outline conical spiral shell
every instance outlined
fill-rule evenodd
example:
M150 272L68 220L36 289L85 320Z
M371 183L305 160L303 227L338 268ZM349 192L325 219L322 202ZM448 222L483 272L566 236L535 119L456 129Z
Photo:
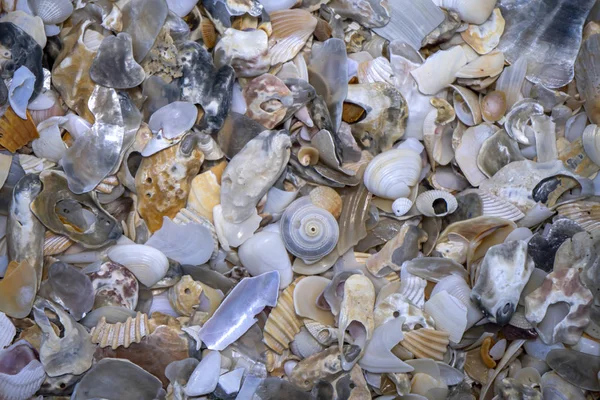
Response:
M293 295L296 285L301 278L293 282L280 294L276 307L272 309L264 328L263 341L266 345L280 355L285 350L289 348L289 344L300 330L303 324L298 317L295 312L293 299Z
M448 348L447 347L449 343L449 334L445 332L439 331L432 329L420 329L404 333L404 339L399 343L418 358L429 358L441 361Z
M135 318L129 317L124 323L108 324L103 316L96 327L92 328L91 333L92 343L99 344L102 348L110 346L113 350L121 346L128 348L131 343L140 343L143 338L149 334L148 315L138 312Z

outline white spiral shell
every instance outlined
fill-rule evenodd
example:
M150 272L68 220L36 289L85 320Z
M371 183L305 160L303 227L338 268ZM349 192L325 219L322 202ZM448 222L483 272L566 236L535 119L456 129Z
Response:
M419 212L428 217L441 217L452 213L457 210L458 204L456 198L451 193L441 190L432 190L421 193L417 198L415 203ZM441 201L445 202L445 211L437 212L434 208L434 203Z
M324 209L313 205L309 197L303 197L290 204L282 216L280 223L281 231L283 240L288 251L308 264L312 264L328 254L335 248L339 237L339 228L336 220L331 213Z
M404 215L409 212L413 205L413 203L410 199L406 198L397 198L392 204L392 210L397 217L403 216Z
M365 171L364 178L364 183L368 190L376 196L388 199L393 200L403 197L407 197L410 193L410 187L415 185L420 177L422 165L420 155L414 150L407 148L391 149L376 156L369 164Z

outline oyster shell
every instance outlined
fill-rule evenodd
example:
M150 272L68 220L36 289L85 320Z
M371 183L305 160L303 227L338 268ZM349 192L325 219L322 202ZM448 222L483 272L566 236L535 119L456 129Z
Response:
M268 129L272 129L281 123L285 118L288 109L293 103L292 93L282 80L271 74L263 74L251 80L243 90L243 95L247 104L247 110L245 114Z
M133 56L132 37L127 33L120 33L116 36L109 36L104 39L101 44L89 71L91 79L98 84L111 88L118 89L127 89L135 87L141 84L145 78L145 74L143 68L134 60Z

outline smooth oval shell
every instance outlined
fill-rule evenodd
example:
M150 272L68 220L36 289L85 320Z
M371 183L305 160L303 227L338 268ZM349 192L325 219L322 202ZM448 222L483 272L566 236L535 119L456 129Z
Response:
M150 246L135 244L129 245L119 245L110 248L107 254L109 258L113 261L123 265L133 273L139 281L148 287L152 287L156 283L165 276L169 267L169 262L166 256L158 250Z
M410 187L416 184L421 172L421 159L418 153L410 149L405 148L403 149L392 149L384 152L372 159L364 173L364 184L370 192L377 196L392 200L402 197L407 197L410 192Z
M408 213L413 206L413 202L409 199L405 198L397 198L392 204L392 210L397 217L403 216L404 215Z

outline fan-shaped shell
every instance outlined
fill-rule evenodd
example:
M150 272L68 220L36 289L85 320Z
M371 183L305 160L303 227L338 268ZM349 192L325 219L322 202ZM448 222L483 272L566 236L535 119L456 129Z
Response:
M481 200L483 209L482 210L482 216L491 217L496 217L513 221L517 221L524 217L524 213L516 206L500 197L495 196L488 192L480 189L469 189L461 192L461 196L472 193L476 193Z
M362 62L358 66L357 76L360 83L386 82L394 86L394 74L390 62L384 57L378 57L374 59Z
M267 320L263 333L263 341L266 345L280 355L285 349L289 348L289 344L300 330L302 323L295 312L293 298L294 291L297 283L301 278L299 278L288 286L280 295L276 306L271 311Z
M393 211L395 215L399 217L404 215L409 212L409 211L413 206L413 201L407 198L397 198L392 204L392 211Z
M415 202L418 211L424 215L430 217L441 217L452 213L457 210L458 204L456 198L451 193L440 190L432 190L421 193L417 198Z
M129 317L124 323L119 322L112 324L107 323L103 316L96 326L90 331L92 343L98 344L102 348L110 346L113 350L121 346L128 348L131 343L140 343L143 338L149 334L148 315L138 312L135 318Z
M562 204L557 207L558 215L569 218L578 224L587 231L590 232L600 229L600 203L591 199L578 200L570 203Z
M0 361L4 357L12 358L12 363L15 363L14 357L27 357L31 360L18 371L14 374L0 373L0 384L2 400L18 400L27 399L34 395L38 390L46 378L46 374L42 365L35 357L29 345L23 341L19 341L7 349L0 351ZM26 347L25 351L16 348L18 347ZM9 353L12 351L16 353L14 356Z
M407 197L410 193L410 187L417 183L420 176L422 164L420 155L416 151L407 148L393 149L383 152L372 159L364 173L364 183L368 190L376 196L392 200L403 197Z
M271 12L270 16L273 32L269 39L269 54L271 57L271 65L276 65L293 59L304 46L314 31L317 25L317 19L308 11L301 9L292 9Z
M0 312L0 349L2 349L10 344L16 334L16 328L4 312Z
M583 133L582 137L582 141L585 153L596 165L600 165L600 130L597 125L591 124L586 127Z
M324 209L313 205L309 197L304 197L291 203L282 216L280 223L281 231L283 240L288 251L308 264L313 263L330 253L335 247L338 241L339 235L339 228L336 220L332 214Z
M404 339L399 343L405 348L411 352L417 358L432 359L442 361L448 349L449 339L449 333L432 329L424 328L407 332L404 333Z
M109 249L107 255L111 260L124 266L134 274L139 281L148 287L152 287L156 283L165 276L169 267L169 262L166 256L158 250L149 246L137 244L123 245L115 246Z
M33 14L40 17L46 25L60 24L70 17L73 11L73 6L70 0L28 0L27 3Z

